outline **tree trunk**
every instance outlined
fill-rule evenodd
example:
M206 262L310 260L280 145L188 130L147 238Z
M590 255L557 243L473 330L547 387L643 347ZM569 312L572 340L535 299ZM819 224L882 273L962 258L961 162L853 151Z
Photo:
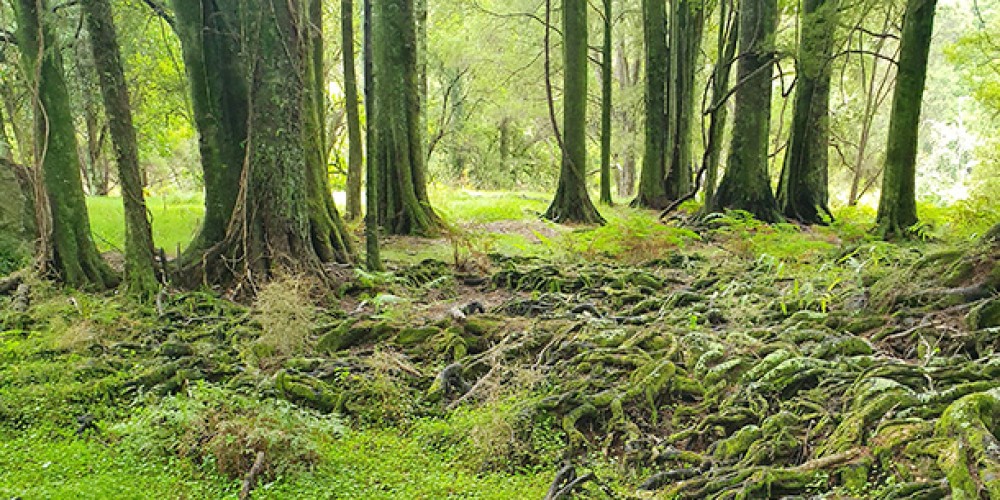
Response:
M326 145L326 110L327 90L324 67L323 18L322 0L304 0L302 5L291 10L292 24L287 28L296 29L306 28L306 35L301 42L305 57L301 63L308 83L303 97L307 179L307 197L312 245L321 262L351 262L354 257L353 245L333 200L328 168L329 150ZM279 26L279 33L288 31L285 27ZM299 9L308 7L308 11L300 14ZM280 46L276 45L274 50L281 50Z
M768 171L768 147L770 127L772 84L775 36L777 21L777 0L743 0L741 4L740 25L740 59L738 65L738 87L735 94L734 127L727 167L710 210L737 209L749 212L759 219L768 222L775 222L781 219L771 186Z
M779 207L784 216L806 224L824 224L824 214L829 216L828 171L830 87L832 71L831 58L839 4L839 0L803 0L802 27L797 60L797 72L798 79L791 135L782 173L778 197Z
M173 0L177 31L181 39L183 56L199 141L205 191L205 212L202 227L183 257L183 267L198 264L205 252L225 239L240 191L244 164L246 159L245 142L247 135L248 107L248 93L244 60L240 57L238 0L220 0L213 2L198 0Z
M349 149L348 156L348 165L346 219L355 221L361 214L361 196L363 168L363 147L361 135L356 72L355 68L353 0L342 0L341 20L344 64L344 80Z
M613 205L611 190L611 169L613 86L612 76L613 64L613 10L612 0L604 0L603 5L604 36L603 40L601 76L602 89L601 126L601 162L600 185L600 203L607 205Z
M152 297L159 287L155 272L154 247L141 178L136 133L132 119L130 100L122 64L116 29L109 0L89 0L83 3L95 66L99 77L105 109L116 154L124 208L125 222L125 281L130 292L144 298Z
M421 91L418 58L417 14L413 0L387 0L374 5L373 25L374 45L375 122L377 130L375 134L378 150L375 167L379 169L379 218L384 228L392 234L432 236L440 230L441 221L431 208L426 189L425 158L421 125Z
M14 3L18 21L17 37L29 82L37 91L34 104L35 138L35 160L40 166L45 199L36 201L36 209L40 211L39 219L45 222L40 228L43 244L43 259L62 280L71 286L105 288L114 285L116 280L111 271L98 252L92 238L81 176L81 164L78 152L67 87L64 78L61 54L49 26L44 20L48 8L46 0L19 0Z
M328 180L324 129L325 87L322 68L321 15L319 0L268 0L264 6L250 6L235 0L204 2L197 0L174 0L190 78L202 148L206 182L206 222L200 238L187 253L183 267L188 278L199 278L201 282L252 286L283 272L322 273L321 262L350 262L354 252L332 200ZM218 220L208 221L210 208ZM220 184L227 177L233 185ZM231 136L233 144L222 140Z
M905 235L910 227L918 222L915 198L916 159L918 142L918 135L929 53L936 4L936 0L908 0L900 46L900 56L891 116L882 188L877 219L879 234L885 238Z
M556 194L544 217L555 222L570 223L603 224L604 220L591 201L586 184L586 145L587 71L587 31L587 4L585 0L563 0L564 100L563 119L562 164Z
M718 173L728 114L728 108L724 101L730 89L729 85L732 66L738 42L739 10L734 7L733 0L721 0L719 7L718 57L714 70L712 81L712 94L710 118L706 159L705 198L704 207L713 207L718 178Z
M373 25L372 21L373 11L371 0L363 0L364 78L366 117L366 152L367 159L366 178L366 209L365 220L366 262L367 268L371 271L378 271L383 269L380 256L379 240L380 232L378 210L380 194L379 170L381 163L378 159L377 154L375 135L377 131L374 123L376 114L375 107L374 69Z
M667 83L668 57L666 23L663 1L654 0L642 0L643 20L645 43L645 127L643 161L637 197L633 202L634 206L657 209L662 209L669 204L665 181L667 176L666 153L668 139L665 90Z
M695 100L694 96L695 76L705 18L703 2L699 0L671 0L672 10L670 33L670 48L671 68L669 80L670 90L667 94L671 100L670 110L671 116L670 158L666 183L666 195L669 200L677 200L689 194L693 186L693 152L692 135Z

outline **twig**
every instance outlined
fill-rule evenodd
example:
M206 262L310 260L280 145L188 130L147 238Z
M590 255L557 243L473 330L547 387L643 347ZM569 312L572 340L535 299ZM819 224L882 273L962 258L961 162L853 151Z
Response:
M264 468L264 463L265 455L264 451L259 451L256 456L254 463L249 472L244 480L242 488L239 496L239 500L243 500L247 499L254 488L256 484L256 480Z

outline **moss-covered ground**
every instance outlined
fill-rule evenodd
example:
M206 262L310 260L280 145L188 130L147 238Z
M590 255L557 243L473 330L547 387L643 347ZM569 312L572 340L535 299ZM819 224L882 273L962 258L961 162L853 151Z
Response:
M559 227L538 221L543 196L450 192L436 199L452 228L444 239L387 239L388 272L335 269L340 286L333 291L292 275L264 287L251 303L234 304L213 291L164 291L153 304L139 304L113 293L98 295L69 291L27 274L0 299L0 498L233 498L246 488L254 498L537 498L573 495L595 498L1000 498L1000 304L1000 242L983 236L995 221L958 210L925 212L928 224L916 229L922 239L889 244L869 237L869 212L845 210L831 227L765 225L738 213L701 218L683 214L661 225L649 214L624 208L606 209L607 227ZM151 203L159 244L181 246L197 223L197 209L185 215L171 203ZM114 250L114 204L92 199L94 230Z

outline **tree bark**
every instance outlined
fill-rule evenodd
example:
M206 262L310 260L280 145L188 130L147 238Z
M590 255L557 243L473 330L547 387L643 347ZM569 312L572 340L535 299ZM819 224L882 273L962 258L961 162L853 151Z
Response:
M348 154L348 164L346 216L347 220L356 220L361 214L361 196L363 168L363 146L361 136L358 96L358 89L355 65L354 24L353 0L342 0L341 20L344 64L345 105L346 111L349 149Z
M366 132L367 165L366 172L366 209L365 220L366 262L367 268L371 271L378 271L383 269L380 256L379 239L380 233L378 208L380 195L379 168L380 163L377 158L377 153L375 136L377 132L375 125L376 90L374 84L373 10L371 0L363 0L364 75L365 103L367 121Z
M633 202L633 206L656 209L662 209L669 204L665 182L667 175L666 157L668 137L668 121L666 110L667 67L669 59L667 48L666 16L663 2L658 0L642 0L643 21L645 44L645 125L643 159L637 197Z
M712 81L712 95L706 159L705 198L704 207L713 207L723 142L725 137L725 127L728 117L728 109L724 101L730 89L730 80L731 70L738 42L739 30L739 10L735 8L734 0L721 0L719 7L718 57L714 70Z
M770 126L775 34L777 22L777 0L743 0L741 4L740 23L740 59L738 65L738 87L735 93L734 128L726 170L714 199L711 211L720 211L724 209L737 209L749 212L759 219L768 222L775 222L781 219L771 186L768 171L768 149Z
M613 205L611 190L611 163L612 129L613 89L612 75L613 71L613 9L612 0L604 0L603 7L604 35L602 49L602 64L601 71L602 93L601 122L601 162L600 185L600 203L607 205Z
M667 122L665 93L667 85L667 43L666 14L663 1L654 0L642 0L642 15L643 33L645 37L646 75L646 128L642 159L642 170L639 176L639 195L632 204L639 207L658 209L665 207L669 203L665 182L667 175Z
M279 32L294 34L296 29L306 28L306 35L301 42L305 56L301 64L308 84L303 99L307 178L307 200L312 244L320 260L325 263L334 262L344 263L353 261L354 255L353 245L333 200L328 167L329 149L326 144L326 113L327 93L324 66L323 18L322 0L304 0L302 6L292 6L292 23L286 28L279 26ZM303 8L308 8L307 12L297 12ZM279 45L274 50L282 50Z
M198 234L182 258L182 266L197 265L206 251L225 239L240 190L246 154L245 146L249 109L245 62L239 55L240 46L238 0L219 0L214 2L199 0L173 0L177 30L182 43L182 49L191 97L195 123L198 132L205 193L205 215Z
M440 230L441 222L431 207L426 189L425 158L421 122L421 96L418 57L417 14L413 0L386 0L373 6L374 65L375 117L377 149L376 164L370 163L370 168L379 168L379 221L390 234L433 236Z
M832 72L831 60L834 33L837 25L839 0L803 0L802 28L796 65L798 79L791 135L783 167L778 197L779 207L784 216L806 224L825 224L824 215L829 216L828 171L830 87Z
M699 0L671 0L672 10L670 32L670 50L671 68L669 80L670 89L668 93L671 103L668 107L671 113L669 119L672 123L670 142L670 158L665 190L667 198L672 201L680 199L691 192L694 168L692 136L695 100L694 96L695 76L705 18L703 1Z
M583 0L564 0L562 21L564 40L563 44L564 66L564 89L562 159L561 169L556 194L544 217L555 222L570 223L603 224L604 220L591 201L586 184L587 141L586 130L588 44L587 2Z
M36 208L45 224L40 225L43 252L42 259L60 279L71 286L103 289L114 285L117 280L98 252L92 238L81 176L81 167L68 92L64 77L62 57L50 28L44 18L48 8L46 0L17 0L14 4L18 20L17 37L28 79L34 93L35 149L34 157L40 169L45 199L36 200Z
M183 268L191 285L198 282L252 286L285 272L322 274L321 262L350 262L354 252L333 201L329 188L324 128L325 88L322 68L321 13L319 0L267 0L264 5L249 6L237 0L175 0L178 28L182 36L195 105L206 178L206 211L213 210L215 219L210 224L208 212L201 236L187 253ZM230 185L220 184L221 179L230 179Z
M154 245L143 192L136 134L132 119L130 99L123 69L117 35L109 0L89 0L83 3L95 66L99 77L103 100L116 155L123 200L125 220L125 280L128 291L142 298L151 298L159 287L155 272Z
M877 219L878 231L881 237L888 238L906 235L907 231L918 222L915 197L916 162L919 128L936 4L936 0L908 0L900 45L900 55L892 108L882 188Z

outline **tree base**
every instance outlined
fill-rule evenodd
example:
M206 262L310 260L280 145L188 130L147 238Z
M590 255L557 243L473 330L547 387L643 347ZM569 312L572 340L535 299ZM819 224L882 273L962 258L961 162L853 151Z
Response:
M746 186L737 186L724 178L715 195L713 205L708 209L712 212L720 212L726 209L737 210L742 210L750 213L759 220L770 223L776 223L784 220L778 208L777 203L769 188L754 191Z

